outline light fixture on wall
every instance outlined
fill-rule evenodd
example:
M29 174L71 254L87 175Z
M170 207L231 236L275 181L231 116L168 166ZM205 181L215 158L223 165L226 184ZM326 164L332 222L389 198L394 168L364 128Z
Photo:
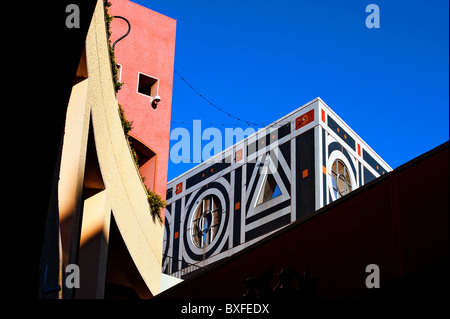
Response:
M161 97L158 95L156 95L153 99L151 104L154 110L155 109L156 109L158 105L158 104L161 100Z

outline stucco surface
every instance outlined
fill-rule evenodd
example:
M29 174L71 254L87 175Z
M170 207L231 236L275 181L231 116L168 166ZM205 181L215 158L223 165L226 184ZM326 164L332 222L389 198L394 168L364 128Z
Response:
M160 282L163 228L157 219L152 218L145 190L134 162L122 128L118 110L118 104L114 90L107 42L107 38L102 1L98 1L86 41L86 51L89 76L86 101L86 116L91 115L96 150L103 181L106 188L106 202L115 219L123 239L136 266L145 282L154 296L160 289ZM103 231L107 234L109 229L109 219L106 215Z

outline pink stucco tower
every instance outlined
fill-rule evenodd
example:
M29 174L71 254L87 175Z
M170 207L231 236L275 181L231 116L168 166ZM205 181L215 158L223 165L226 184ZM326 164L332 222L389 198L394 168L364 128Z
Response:
M120 66L119 73L119 80L124 83L117 95L117 99L124 109L127 119L133 122L133 129L129 134L129 138L139 158L140 170L141 174L145 179L146 186L160 195L165 199L166 193L170 132L171 103L172 95L175 46L176 20L151 10L128 0L109 0L112 4L109 10L111 16L120 16L128 20L131 28L127 36L116 43L114 48L116 61ZM128 25L126 21L120 18L115 18L111 23L111 44L127 33Z

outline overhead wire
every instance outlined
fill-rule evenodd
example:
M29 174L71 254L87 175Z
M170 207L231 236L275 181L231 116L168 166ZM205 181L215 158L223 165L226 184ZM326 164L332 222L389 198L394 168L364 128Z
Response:
M215 107L219 111L240 122L246 123L248 127L250 125L254 126L259 126L263 128L269 125L265 123L258 123L250 121L245 120L239 117L228 112L207 98L200 92L189 83L181 74L181 73L174 69L174 73L178 75L181 80L192 90L200 97L204 100L211 106ZM232 126L237 127L237 123L220 123L208 122L204 121L203 123L210 125L223 126L221 127L228 126ZM192 160L194 159L185 158L181 156L174 154L169 154L170 157L175 157L181 160L182 163L193 163ZM269 126L276 128L283 126L290 122L289 120L287 121L276 121ZM192 123L192 125L198 124L193 122L199 120L186 120L182 121L178 120L171 120L171 122L178 123L184 125Z
M181 73L174 69L174 73L178 75L181 80L188 86L200 97L204 100L211 106L215 108L219 111L238 121L245 123L248 125L259 126L263 126L263 127L267 125L266 123L258 123L246 120L231 113L225 110L220 106L216 104L207 98L200 92L195 88L194 89L193 85L184 78Z

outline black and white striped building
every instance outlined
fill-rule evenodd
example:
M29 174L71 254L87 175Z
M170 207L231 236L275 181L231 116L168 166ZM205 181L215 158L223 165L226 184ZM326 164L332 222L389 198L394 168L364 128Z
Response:
M163 273L174 275L185 274L197 267L204 267L229 256L253 244L273 232L309 214L383 174L392 171L390 167L343 121L320 99L316 98L270 125L230 147L226 150L169 182L167 190L163 255Z

